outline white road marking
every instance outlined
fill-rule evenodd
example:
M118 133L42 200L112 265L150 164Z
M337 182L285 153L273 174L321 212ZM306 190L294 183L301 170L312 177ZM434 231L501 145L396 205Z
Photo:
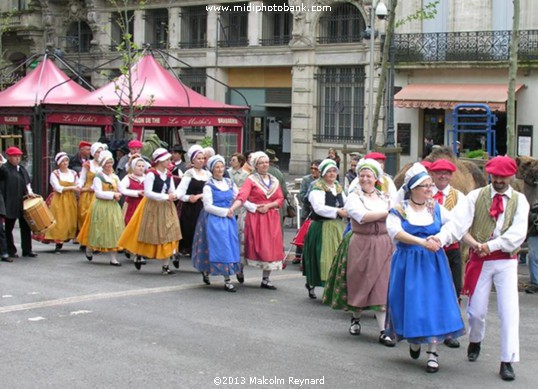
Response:
M28 321L36 321L47 320L44 317L38 316L36 317L28 318Z
M76 315L92 313L92 311L88 310L77 310L79 311L74 311L70 312L70 315Z
M187 284L164 287L138 289L114 292L100 293L62 298L51 300L0 307L0 314L36 309L52 307L78 303L111 299L140 296L161 293L166 293L190 289L205 288L206 285L199 283L194 284ZM282 280L302 278L303 274L289 274L272 277L272 280ZM254 286L261 281L257 278L252 280ZM247 283L247 278L244 282ZM5 295L11 297L13 296Z

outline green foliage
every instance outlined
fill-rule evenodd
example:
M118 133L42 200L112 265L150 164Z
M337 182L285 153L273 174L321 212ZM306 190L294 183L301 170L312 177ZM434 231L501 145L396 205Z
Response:
M213 146L213 142L211 137L209 136L205 136L202 140L200 144L201 146L205 148L206 147L211 147Z
M487 158L487 152L483 150L479 149L481 150L475 150L471 151L466 154L466 158L474 159L478 159Z
M414 13L407 16L403 19L396 21L395 28L397 28L407 23L412 21L417 20L421 21L435 18L437 11L437 7L441 0L437 0L427 4L423 7L414 12Z

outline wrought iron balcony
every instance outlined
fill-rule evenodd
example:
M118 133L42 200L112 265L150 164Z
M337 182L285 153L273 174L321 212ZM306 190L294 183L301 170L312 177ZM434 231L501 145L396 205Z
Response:
M314 134L314 141L322 143L332 143L355 144L360 144L364 143L364 136L363 129L359 129L357 132L357 135L349 135L327 134Z
M395 34L394 38L396 63L411 62L475 61L479 62L492 61L509 61L511 31L470 31L468 32L426 33L402 34ZM519 61L538 60L538 30L521 30L520 35L520 41L518 51Z

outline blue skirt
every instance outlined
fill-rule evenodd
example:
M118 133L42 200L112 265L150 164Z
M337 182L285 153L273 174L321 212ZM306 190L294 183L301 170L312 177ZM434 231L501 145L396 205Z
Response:
M389 284L387 315L387 334L397 340L407 339L411 343L436 343L448 338L458 338L466 332L461 315L451 273L445 253L442 249L433 253L420 246L398 243L392 260Z

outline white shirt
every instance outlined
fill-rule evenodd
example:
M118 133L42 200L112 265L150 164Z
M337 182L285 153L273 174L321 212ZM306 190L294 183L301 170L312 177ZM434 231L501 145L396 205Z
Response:
M434 217L426 207L420 211L416 211L410 205L405 208L406 217L410 224L417 226L425 226L433 223ZM387 228L389 236L394 240L396 235L403 230L401 218L399 216L389 213L387 220ZM441 224L444 225L450 221L450 214L444 207L440 206Z
M496 225L491 238L487 243L488 247L491 252L499 250L509 253L514 251L521 246L526 237L528 224L529 204L525 196L517 191L518 195L517 207L513 219L512 225L501 236L501 232L504 222L505 212L501 213L496 221ZM472 191L467 195L465 207L457 208L452 222L447 230L442 231L438 236L442 242L448 241L452 239L460 240L462 236L467 233L473 222L476 208L475 205L480 192L484 188L480 188ZM508 199L512 197L514 192L513 188L509 187L507 191L503 193L503 201L504 209L506 210ZM498 193L492 188L491 192L492 198Z
M82 188L85 184L87 176L87 171L86 167L83 167L80 174L78 182L78 186ZM94 173L95 174L99 173L102 169L95 161L96 160L91 160L89 163L90 167L90 171Z
M314 212L318 215L322 217L332 219L336 219L338 216L337 212L339 208L343 208L346 201L346 197L344 192L342 190L342 197L344 204L341 204L337 207L329 206L325 204L325 191L321 190L311 190L308 197L310 203ZM336 196L336 185L330 188L332 195Z
M200 181L207 181L212 175L206 170L202 169L198 170L194 168L192 168L186 171L176 191L176 195L180 200L184 202L188 202L190 198L190 195L187 195L186 192L192 178L191 179L190 173L196 179Z
M113 200L115 192L111 191L104 191L103 189L102 182L100 178L96 176L93 181L92 188L94 190L96 198L104 200ZM101 176L104 177L105 181L109 183L113 183L114 181L119 182L119 178L113 173L109 175L102 173Z
M208 184L206 184L203 189L203 200L204 210L209 213L221 217L227 217L228 212L229 208L220 207L213 205L213 192L211 186ZM228 191L229 187L228 183L224 180L219 180L213 179L212 181L215 186L219 189L223 191ZM238 188L232 180L232 188L233 198L235 199L238 192Z
M55 192L62 193L65 187L60 184L60 180L66 182L72 183L72 186L76 186L77 176L75 172L69 169L66 173L62 172L58 169L50 174L50 183L52 187ZM59 173L59 179L55 172Z
M389 196L391 203L391 204L395 204L403 200L403 196L398 197L398 191L391 177L386 174L383 174L383 179L388 181L388 193L385 193ZM351 193L356 190L356 188L359 184L359 176L357 176L349 185L347 192L347 193Z
M345 204L345 208L348 213L349 217L353 218L357 223L361 224L363 218L367 212L376 211L387 211L390 205L389 202L379 198L374 199L364 195L359 188L351 193L348 197Z
M148 198L157 201L167 201L169 198L169 194L175 192L175 187L174 182L172 177L170 177L170 186L166 192L157 193L153 191L153 187L155 180L155 174L151 171L145 176L144 183L144 195ZM163 173L159 171L159 176L164 182L167 178L168 171L166 169ZM163 185L163 192L165 188Z
M144 182L145 176L145 175L140 176L130 175L126 175L121 181L119 185L119 192L123 194L125 196L131 197L135 197L135 198L139 197L139 190L129 189L130 183L130 177L131 177L140 182Z

